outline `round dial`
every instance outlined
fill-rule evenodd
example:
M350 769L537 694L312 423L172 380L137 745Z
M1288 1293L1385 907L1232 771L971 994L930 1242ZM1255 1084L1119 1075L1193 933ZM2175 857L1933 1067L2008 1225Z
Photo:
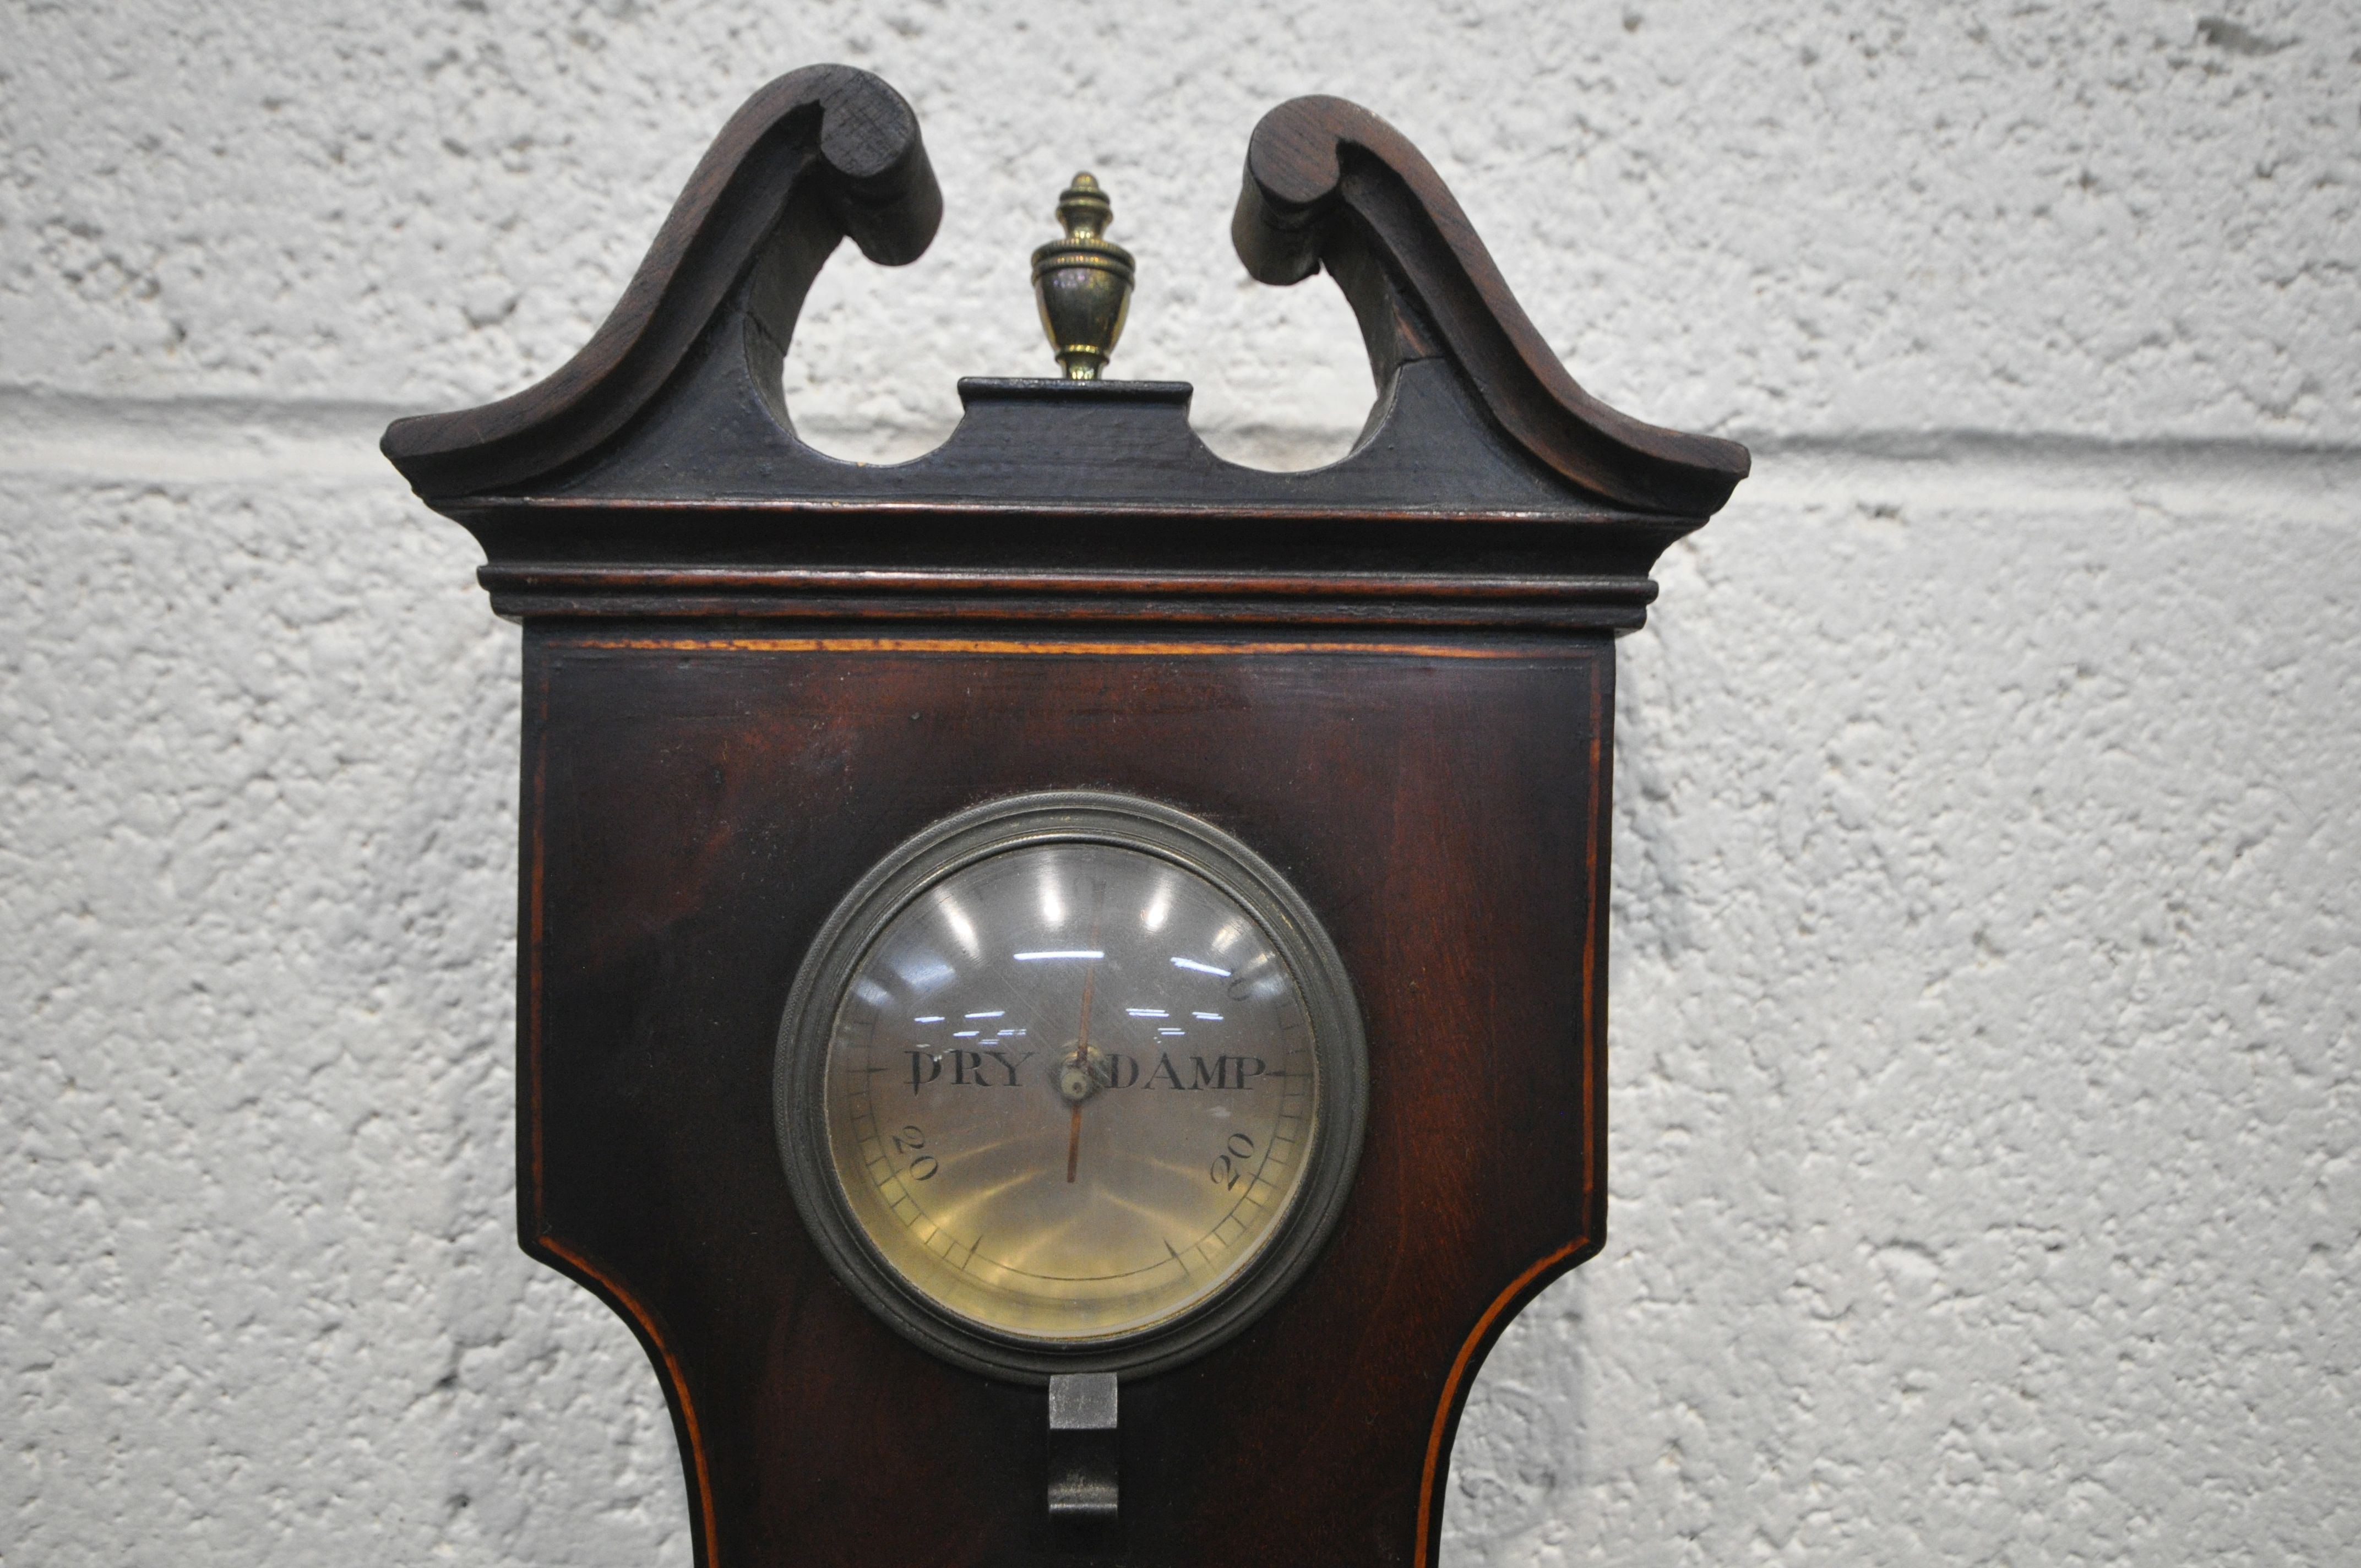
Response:
M1036 1375L1086 1361L1134 1368L1200 1351L1282 1289L1332 1221L1358 1140L1363 1059L1356 1018L1333 948L1278 874L1224 835L1182 814L1121 796L1030 796L958 817L899 850L849 898L807 961L782 1035L781 1138L799 1201L840 1272L904 1331L970 1365Z

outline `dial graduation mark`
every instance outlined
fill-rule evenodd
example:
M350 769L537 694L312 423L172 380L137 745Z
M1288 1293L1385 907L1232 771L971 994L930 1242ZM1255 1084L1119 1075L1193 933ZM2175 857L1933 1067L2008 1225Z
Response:
M1014 852L943 880L878 936L846 996L833 1037L833 1130L851 1135L847 1190L879 1251L916 1286L958 1310L1007 1331L1051 1335L1116 1333L1182 1311L1229 1279L1268 1235L1300 1182L1299 1151L1312 1132L1316 1069L1295 981L1253 917L1223 892L1168 861L1123 847L1071 843ZM950 1019L993 1023L990 1037L939 1029ZM1065 1167L1086 1137L1094 1152L1069 1184ZM1095 903L1100 931L1082 926Z

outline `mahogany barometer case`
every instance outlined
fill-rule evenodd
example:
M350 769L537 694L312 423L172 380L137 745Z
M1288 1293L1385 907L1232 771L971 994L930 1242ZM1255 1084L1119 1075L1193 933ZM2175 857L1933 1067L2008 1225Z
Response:
M1642 623L1658 552L1719 510L1748 466L1742 447L1641 424L1587 396L1539 337L1438 176L1399 132L1339 99L1292 100L1254 130L1232 233L1249 272L1275 285L1329 272L1357 314L1378 388L1369 424L1348 456L1313 472L1264 473L1217 459L1190 429L1188 386L1110 378L1137 261L1112 238L1109 193L1078 176L1033 271L1059 378L963 380L964 419L939 450L895 466L834 461L796 439L779 372L808 284L842 237L889 265L917 257L942 203L911 108L873 75L817 66L765 87L720 132L611 317L575 358L538 386L485 408L396 422L383 449L428 504L476 535L494 609L524 627L517 1182L522 1245L609 1302L646 1345L673 1409L700 1564L1410 1564L1433 1561L1455 1420L1482 1356L1521 1304L1601 1245L1613 637Z

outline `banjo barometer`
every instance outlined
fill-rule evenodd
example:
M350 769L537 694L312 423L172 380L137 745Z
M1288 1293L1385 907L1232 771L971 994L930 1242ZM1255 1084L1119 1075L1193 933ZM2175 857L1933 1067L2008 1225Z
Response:
M1284 286L1325 271L1346 294L1369 351L1377 402L1354 450L1324 469L1268 474L1217 458L1189 428L1190 387L1112 375L1138 260L1114 238L1110 192L1078 174L1031 269L1057 376L962 380L963 420L940 449L897 466L838 462L796 438L780 373L810 282L842 239L887 265L914 260L932 238L943 203L910 106L873 75L828 65L780 77L723 127L607 323L546 381L484 408L395 422L383 449L428 504L474 532L494 609L524 627L517 1198L522 1246L612 1306L645 1345L674 1415L699 1564L1431 1564L1455 1431L1476 1369L1521 1303L1599 1248L1605 1226L1605 955L1615 635L1642 624L1657 554L1717 511L1748 467L1741 446L1640 423L1585 393L1535 331L1436 172L1392 126L1340 99L1294 99L1255 128L1231 234L1251 275Z

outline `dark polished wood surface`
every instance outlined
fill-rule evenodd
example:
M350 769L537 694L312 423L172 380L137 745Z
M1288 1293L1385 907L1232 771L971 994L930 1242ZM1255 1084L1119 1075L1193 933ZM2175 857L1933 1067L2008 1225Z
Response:
M1186 387L1143 383L971 382L968 416L945 447L904 465L866 465L832 460L796 439L778 373L813 278L848 234L876 261L905 263L925 251L943 203L909 105L878 78L847 67L819 65L780 77L733 116L698 167L612 315L579 354L539 385L480 409L405 419L389 428L382 448L423 497L485 535L528 499L769 503L829 499L924 507L930 503L1228 505L1270 513L1487 510L1605 524L1627 513L1698 524L1724 503L1750 461L1738 444L1647 425L1583 390L1540 337L1441 178L1406 138L1373 114L1332 97L1301 97L1270 112L1253 136L1232 237L1249 271L1266 282L1290 284L1325 269L1345 291L1362 328L1378 398L1361 442L1340 462L1308 473L1272 474L1220 460L1159 403L1186 409ZM1022 404L1066 402L1063 420L1034 418Z
M1190 429L1185 384L969 379L962 422L940 449L901 466L840 463L797 440L778 374L806 291L843 237L886 263L923 252L942 205L910 105L868 73L830 65L782 76L724 127L605 327L545 382L484 408L398 422L383 448L422 497L479 540L494 608L526 623L519 1212L525 1247L601 1295L641 1333L672 1399L705 1568L1118 1562L1146 1568L1431 1564L1458 1411L1485 1352L1521 1303L1602 1241L1611 635L1642 623L1657 554L1719 509L1748 466L1742 447L1642 424L1586 394L1541 340L1433 168L1384 121L1334 98L1283 104L1256 131L1232 234L1250 272L1274 283L1330 272L1355 306L1377 398L1355 450L1323 470L1267 474L1216 458ZM1270 860L1312 904L1340 948L1364 1008L1371 1058L1369 1119L1358 1176L1327 1253L1267 1317L1201 1360L1123 1388L1121 1541L1078 1556L1049 1535L1045 1393L963 1372L897 1338L828 1272L790 1200L772 1127L773 1048L790 983L820 922L874 861L931 821L994 796L1062 787L1129 791L1206 817Z
M1266 283L1292 284L1323 269L1338 280L1355 312L1380 383L1400 364L1448 356L1492 419L1523 450L1573 484L1614 503L1652 511L1707 515L1719 509L1750 469L1750 454L1737 443L1650 425L1609 407L1581 389L1541 336L1444 182L1410 140L1375 114L1342 99L1315 94L1292 100L1268 112L1253 134L1233 228L1234 246L1251 274Z
M834 1278L802 1231L774 1146L770 1075L781 1011L806 946L836 902L875 861L928 822L989 797L1046 788L1110 788L1166 800L1236 833L1286 873L1324 921L1357 984L1368 1030L1372 1088L1366 1149L1340 1230L1303 1284L1238 1340L1184 1368L1123 1387L1123 1563L1388 1564L1424 1558L1438 1530L1451 1428L1480 1354L1521 1301L1598 1245L1604 1217L1601 1078L1611 651L1603 639L1087 642L929 635L717 638L692 624L533 630L527 658L522 1221L526 1247L598 1290L636 1325L669 1386L708 1563L984 1564L1058 1560L1045 1514L1045 1395L953 1369L895 1336Z
M516 487L577 462L654 404L724 307L746 335L745 352L775 371L810 284L829 256L847 235L881 265L906 264L924 253L940 222L941 198L913 112L879 77L852 68L823 64L788 72L756 93L724 126L693 172L640 268L605 323L568 362L535 386L482 408L396 421L383 436L382 451L424 497Z

